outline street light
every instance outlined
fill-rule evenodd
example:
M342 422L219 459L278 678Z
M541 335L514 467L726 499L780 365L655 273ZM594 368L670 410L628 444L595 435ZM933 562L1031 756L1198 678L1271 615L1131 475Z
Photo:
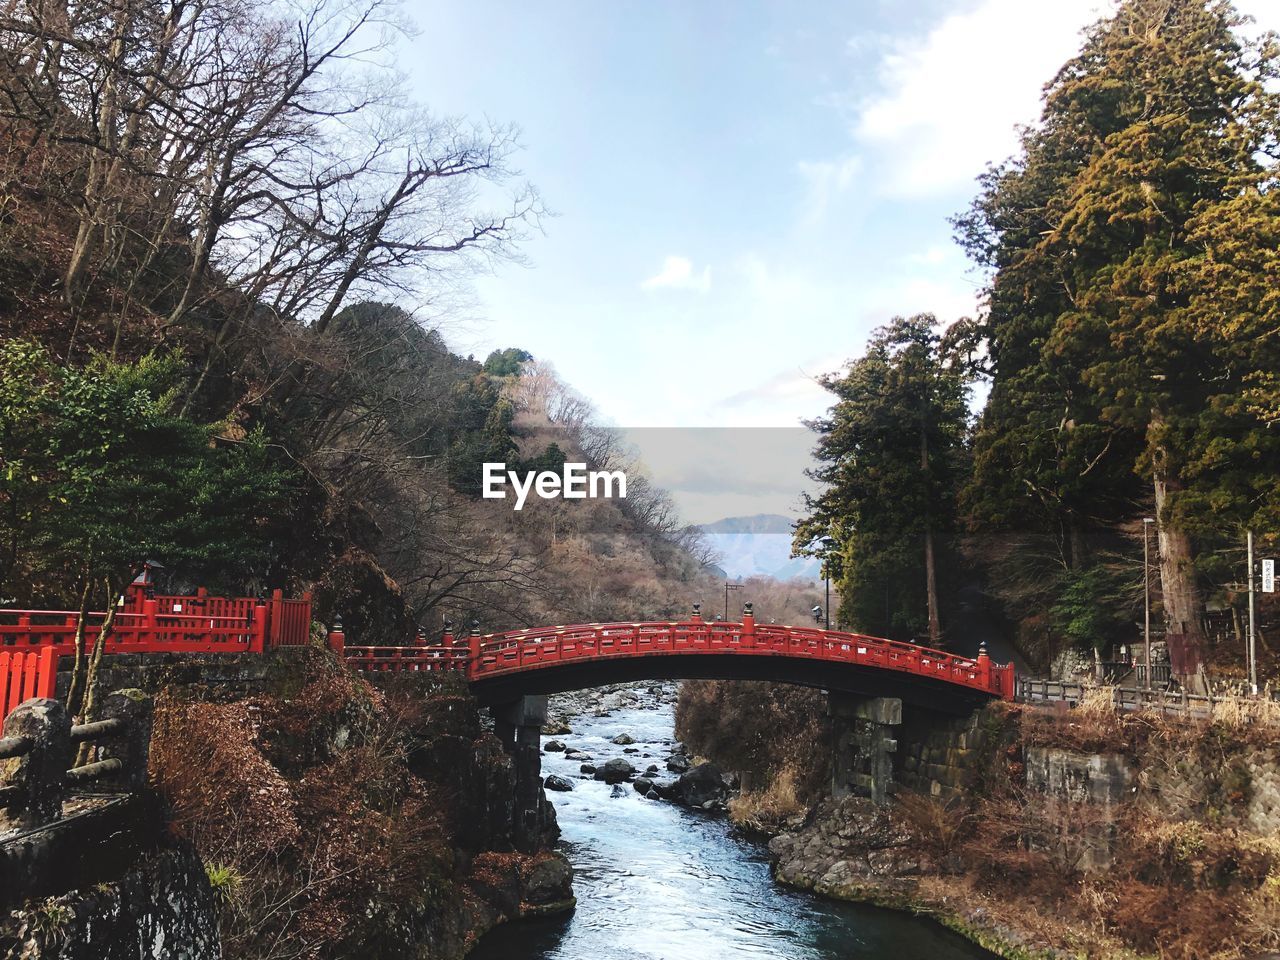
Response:
M825 588L825 629L831 630L830 611L831 607L830 592L830 582L829 559L831 550L837 545L835 538L825 535L821 540L823 550L822 559L822 571L824 576Z
M1144 625L1145 671L1146 689L1151 690L1153 682L1152 653L1150 631L1150 588L1149 565L1149 532L1151 525L1155 522L1154 518L1143 518L1144 555Z

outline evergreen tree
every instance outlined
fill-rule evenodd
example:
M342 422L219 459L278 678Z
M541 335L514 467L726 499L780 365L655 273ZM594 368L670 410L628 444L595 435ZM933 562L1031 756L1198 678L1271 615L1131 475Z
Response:
M926 631L931 644L943 641L937 570L942 556L950 553L956 525L956 493L965 471L968 378L962 365L945 358L933 316L928 314L896 319L873 334L865 356L850 363L842 374L825 376L821 382L837 399L827 416L810 424L820 435L815 453L822 465L811 474L827 486L821 496L807 500L809 515L797 525L793 546L798 554L823 555L841 593L841 622L865 631L906 639Z
M988 178L983 195L960 224L964 241L995 269L989 330L994 377L992 405L977 436L975 488L981 489L1011 467L1010 482L990 486L997 500L1018 486L1049 491L1054 510L1070 527L1085 509L1115 522L1126 513L1116 468L1127 461L1145 481L1159 518L1162 596L1169 628L1195 644L1202 638L1203 597L1196 570L1197 542L1230 480L1207 465L1215 459L1213 434L1227 433L1246 449L1259 441L1256 423L1248 423L1240 382L1250 361L1241 362L1238 340L1221 329L1221 292L1204 282L1205 237L1265 172L1260 160L1274 144L1274 123L1280 104L1265 84L1276 73L1274 43L1246 44L1234 30L1241 24L1230 3L1199 0L1130 0L1090 30L1081 53L1064 67L1047 89L1042 124L1026 134L1020 161ZM1069 454L1056 460L1041 453L1046 445ZM979 515L993 493L972 497Z

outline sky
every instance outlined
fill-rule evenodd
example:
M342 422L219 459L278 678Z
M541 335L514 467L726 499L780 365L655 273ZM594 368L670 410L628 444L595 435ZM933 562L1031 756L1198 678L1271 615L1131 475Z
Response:
M1078 47L1080 29L1111 8L1105 0L815 0L799 3L710 0L627 2L478 0L450 5L409 0L407 10L418 31L404 46L401 65L414 96L435 113L517 123L523 130L518 165L554 214L523 247L524 264L503 263L477 279L469 315L446 329L454 348L482 357L495 347L518 346L549 362L616 427L791 427L824 411L828 397L813 379L860 354L871 330L895 316L931 311L944 323L976 312L982 280L954 242L948 219L971 202L978 174L1016 149L1016 126L1036 119L1042 86ZM1280 3L1252 0L1242 5L1269 27L1280 27Z

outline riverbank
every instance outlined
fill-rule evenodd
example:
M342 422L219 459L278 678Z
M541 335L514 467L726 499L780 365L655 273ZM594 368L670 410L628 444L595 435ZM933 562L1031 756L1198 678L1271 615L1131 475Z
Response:
M556 835L553 815L543 821L529 853L516 852L515 765L464 685L428 674L407 675L379 689L344 667L325 649L301 648L253 666L252 683L227 662L210 683L197 671L163 672L137 680L155 684L156 714L150 745L150 778L158 795L156 831L167 839L158 853L119 878L28 901L0 921L0 955L39 960L122 960L145 953L187 960L304 957L320 960L461 960L485 932L508 921L572 910L572 868L550 848Z
M927 739L904 726L894 756L895 796L884 808L856 798L832 799L829 790L798 796L792 766L769 757L767 745L781 737L758 713L723 709L739 702L758 703L764 692L697 691L695 684L691 695L698 707L680 719L680 731L693 750L712 755L728 740L735 758L746 754L734 737L768 758L762 769L745 771L754 786L730 804L736 819L774 834L770 847L777 881L824 896L889 906L932 917L1007 958L1117 957L1194 957L1198 960L1250 960L1280 949L1280 738L1276 726L1255 717L1220 717L1211 723L1180 723L1145 715L1117 715L1104 695L1067 714L996 704L962 724L935 722ZM790 795L799 809L776 815L769 795ZM806 748L829 754L831 739L819 729ZM712 734L703 739L696 719L714 715ZM779 753L797 750L793 739L782 735ZM820 728L823 718L814 710L808 720Z
M655 800L635 785L655 765L657 780L674 784L679 775L666 767L669 758L683 757L696 768L697 759L682 751L674 730L675 684L651 684L591 691L553 698L542 760L546 777L562 777L569 788L549 792L563 833L559 847L574 865L577 907L572 915L499 928L482 940L470 960L740 960L989 960L990 955L929 920L867 906L836 903L774 883L765 845L734 826L724 815L723 803L704 811L702 806ZM637 772L630 780L610 783L582 769L606 765L610 760L627 760Z

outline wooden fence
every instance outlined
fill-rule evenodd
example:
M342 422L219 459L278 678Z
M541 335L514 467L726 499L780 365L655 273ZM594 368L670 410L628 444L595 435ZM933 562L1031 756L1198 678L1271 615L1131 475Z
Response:
M1151 690L1112 686L1092 687L1077 683L1017 677L1017 700L1026 703L1063 703L1072 708L1078 706L1087 695L1109 690L1113 705L1120 711L1150 711L1164 717L1208 720L1228 709L1280 721L1280 709L1270 710L1275 701L1264 697L1197 695L1179 691Z

